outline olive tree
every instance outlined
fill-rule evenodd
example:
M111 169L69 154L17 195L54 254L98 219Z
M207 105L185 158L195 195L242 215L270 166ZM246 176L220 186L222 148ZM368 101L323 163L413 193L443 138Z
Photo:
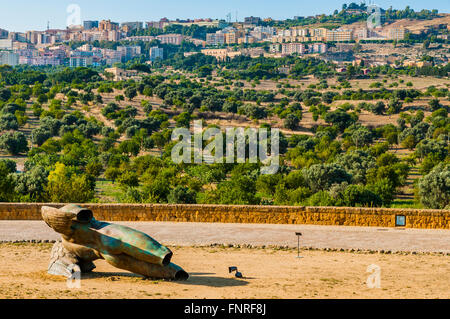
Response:
M423 205L428 208L438 209L442 209L447 207L450 203L450 164L441 163L431 170L431 172L420 180L418 184L420 200Z

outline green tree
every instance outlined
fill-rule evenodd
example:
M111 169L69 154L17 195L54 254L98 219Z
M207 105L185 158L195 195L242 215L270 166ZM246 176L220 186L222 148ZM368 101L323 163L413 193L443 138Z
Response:
M402 146L410 150L414 150L415 147L417 143L414 135L408 135L401 143Z
M17 132L9 132L3 133L0 137L0 149L5 151L13 155L17 155L21 153L24 153L28 151L28 144L25 136L24 133L15 131Z
M55 169L51 171L48 177L48 183L45 189L51 202L60 203L67 203L71 202L80 203L90 202L94 197L95 191L95 181L86 174L77 174L74 167L66 166L61 163L56 163Z
M195 191L189 189L189 188L178 185L178 186L171 190L168 196L168 203L175 204L195 204L196 202L196 195Z
M13 130L17 130L19 127L19 123L15 115L7 113L8 114L1 114L0 117L0 131Z
M442 163L434 168L430 173L422 178L418 183L419 195L421 203L427 208L440 209L448 208L450 204L450 164Z
M0 88L0 101L6 102L7 101L8 101L11 96L11 92L9 88Z
M10 169L5 161L0 161L0 202L10 202L14 200L15 196L14 187L15 189L15 182L14 178Z
M345 182L350 183L352 176L346 172L346 170L341 166L337 164L315 164L308 168L302 170L302 172L305 179L311 189L315 192L322 190L327 190L334 184L339 184Z
M140 148L140 143L137 141L133 139L129 140L126 140L119 144L118 149L121 153L130 156L136 156L139 154Z
M132 86L128 87L127 87L124 92L125 95L130 101L137 96L137 91L135 87L130 87Z
M336 126L340 132L342 132L348 127L352 124L356 122L356 119L346 112L342 110L339 109L332 112L326 113L324 117L325 122L330 123L334 126Z
M433 112L441 108L441 105L439 100L437 99L433 99L429 101L429 105L431 109L432 112L433 110Z
M42 202L48 201L47 200L45 189L48 182L48 175L49 173L46 168L40 165L37 165L26 171L18 175L16 182L15 190L21 197L21 201Z
M285 128L292 130L296 130L298 127L300 122L298 118L295 114L292 113L287 115L284 121L284 124Z
M399 99L394 97L390 99L388 105L388 109L387 113L390 114L395 114L399 113L402 108L402 104L400 100Z
M219 183L218 187L215 193L215 197L214 202L218 204L235 205L254 205L259 204L259 199L255 196L256 190L256 185L255 181L250 177L243 175L236 175L232 176L230 180Z
M121 186L126 188L129 187L135 187L139 186L139 178L136 172L128 171L124 171L119 177L118 175L117 181Z
M344 192L344 200L346 205L354 207L358 206L367 207L378 207L382 205L382 201L379 196L378 196L370 190L364 186L360 185L349 185Z

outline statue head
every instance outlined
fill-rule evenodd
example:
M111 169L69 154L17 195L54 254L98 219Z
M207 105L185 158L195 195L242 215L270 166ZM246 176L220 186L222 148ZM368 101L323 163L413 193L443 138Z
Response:
M85 224L90 223L93 218L93 214L91 210L72 204L63 207L59 209L53 207L43 206L41 210L43 218L47 225L53 229L57 232L61 234L69 236L73 231L71 227L74 223L78 223Z

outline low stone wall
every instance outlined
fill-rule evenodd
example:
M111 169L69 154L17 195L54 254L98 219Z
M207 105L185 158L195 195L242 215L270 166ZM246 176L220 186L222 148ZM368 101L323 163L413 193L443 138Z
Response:
M450 229L450 210L428 210L406 209L328 207L301 207L279 206L237 206L215 205L169 205L147 204L81 204L93 210L95 218L99 220L112 221L160 221L183 222L236 223L298 224L335 225L387 227L396 227L396 215L405 216L406 228ZM0 220L41 220L41 207L45 205L61 208L64 204L12 203L0 203Z

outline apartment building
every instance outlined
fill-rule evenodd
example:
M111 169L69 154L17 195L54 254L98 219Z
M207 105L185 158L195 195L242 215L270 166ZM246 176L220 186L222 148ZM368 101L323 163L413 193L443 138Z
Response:
M103 58L104 63L107 65L113 65L114 63L118 63L122 61L122 56L121 52L115 50L109 49L100 49L101 54Z
M225 37L223 33L208 33L206 36L206 43L207 45L216 46L225 44Z
M69 62L70 67L86 67L92 65L93 65L93 58L91 55L90 57L84 56L71 56Z
M249 44L257 42L255 41L257 40L253 37L249 35L246 35L242 36L238 38L238 42L236 43L241 44Z
M19 50L22 50L31 49L35 47L31 44L26 42L21 42L13 41L12 48L13 51L15 52Z
M17 32L9 32L8 39L10 39L14 41L17 41L26 42L26 37L25 33Z
M406 32L404 28L393 28L388 30L387 36L389 40L395 40L399 41L400 40L404 40Z
M132 30L139 29L143 29L143 22L123 22L121 25L121 26L124 30L125 27L127 30L126 32L128 32Z
M225 38L225 43L228 44L236 44L237 42L238 37L237 32L228 32L224 34Z
M185 36L184 41L190 42L197 46L200 46L205 47L206 45L206 41L203 40L190 37L186 37Z
M26 40L33 44L40 44L44 43L42 35L43 36L42 32L34 31L30 31L26 32Z
M369 30L366 28L360 28L362 29L358 29L354 30L354 35L353 35L355 40L361 40L369 38Z
M210 56L214 56L217 60L222 61L226 59L227 58L232 58L234 57L243 54L239 51L232 51L228 49L205 49L201 50L201 52L202 54Z
M306 51L306 46L302 43L284 43L282 44L281 45L281 52L283 55L300 54L304 54Z
M158 40L163 44L170 44L177 45L181 45L181 44L183 40L183 36L180 34L166 34L162 35L159 35L155 38Z
M118 31L119 29L119 23L113 22L110 21L112 20L103 20L101 21L100 21L98 29L100 30L98 31Z
M279 30L276 36L272 37L272 43L295 42L321 42L326 41L326 35L327 29L323 28L317 28L313 29L307 28L294 27L289 29L283 30Z
M6 30L0 28L0 39L4 39L8 38L9 32Z
M260 17L256 17L250 16L252 17L245 17L244 20L244 24L253 25L259 25L261 23L261 19Z
M193 20L188 20L184 21L178 20L169 22L170 25L180 25L188 27L195 25L206 27L223 28L227 26L228 24L221 20L203 19L195 19Z
M295 27L290 29L290 32L292 36L301 37L309 37L309 29L305 28L304 28Z
M105 72L113 74L114 77L113 80L116 81L126 80L132 78L137 79L138 77L138 71L134 70L126 70L114 67L115 68L107 68L106 67Z
M326 34L326 38L327 42L349 42L353 40L353 30L347 29L337 29L335 30L327 30Z
M163 18L159 20L161 21L154 21L146 22L146 27L148 28L152 28L163 29L170 24L169 20L167 18Z
M83 24L84 30L90 30L96 28L100 27L99 26L99 21L84 21Z
M328 30L324 28L314 28L309 30L310 37L314 38L318 38L323 39L320 41L323 41L327 36L327 32Z
M275 44L270 44L269 47L269 52L272 53L277 53L281 51L281 45L277 43L273 43Z
M9 51L0 51L0 65L6 65L15 66L19 64L19 55L16 53Z
M45 65L57 66L62 64L62 60L57 57L53 56L49 56L43 55L45 56L30 56L32 57L24 56L20 56L19 59L19 64L24 64L36 66L47 66Z
M124 40L131 41L137 41L150 42L155 40L157 38L154 36L130 36L125 38L124 39Z
M0 39L0 50L12 50L13 48L13 43L12 39Z
M271 27L267 27L257 26L259 27L255 27L249 34L256 40L260 41L271 38L276 32L275 28Z
M141 47L139 46L119 46L118 48L117 46L117 51L120 53L122 62L126 62L140 55L141 53Z
M310 44L309 49L310 53L317 53L322 54L327 52L327 45L324 43L315 43L311 45Z
M114 31L114 30L112 31L108 31L107 33L108 41L112 41L116 42L120 40L121 38L121 33L118 31Z
M149 53L150 61L153 62L157 60L155 59L161 59L161 61L164 57L164 50L163 48L155 47L151 47Z

